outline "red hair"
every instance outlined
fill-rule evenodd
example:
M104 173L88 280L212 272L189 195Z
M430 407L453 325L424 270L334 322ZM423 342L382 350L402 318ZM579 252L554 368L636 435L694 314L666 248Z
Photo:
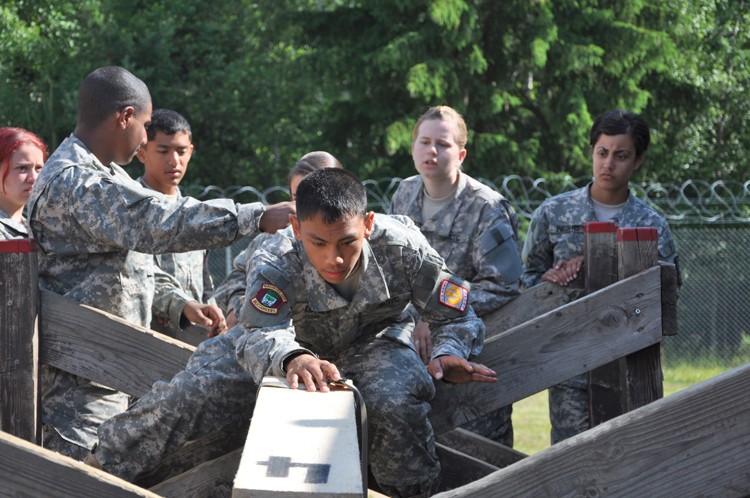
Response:
M11 156L17 149L26 144L32 144L41 150L43 154L43 161L46 161L48 154L47 148L41 138L29 131L21 128L11 127L2 127L0 130L0 171L2 175L0 182L3 187L3 192L5 192L4 183L9 173L8 165Z

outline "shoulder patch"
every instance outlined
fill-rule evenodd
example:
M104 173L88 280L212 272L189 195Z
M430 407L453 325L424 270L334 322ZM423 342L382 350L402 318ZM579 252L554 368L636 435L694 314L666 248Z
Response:
M278 287L268 283L264 283L256 295L250 301L253 307L262 313L267 314L278 314L280 307L289 300Z
M439 302L448 307L464 312L466 309L468 302L468 289L448 279L443 279L440 284L439 297Z

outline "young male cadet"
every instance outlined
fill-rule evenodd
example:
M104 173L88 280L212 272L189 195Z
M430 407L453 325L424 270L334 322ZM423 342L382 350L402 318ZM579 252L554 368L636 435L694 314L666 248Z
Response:
M75 130L49 158L34 186L29 201L29 225L39 247L39 277L40 287L113 314L141 326L149 327L156 278L171 278L154 266L152 254L222 247L245 235L256 233L260 230L273 232L286 225L294 205L286 203L265 207L260 203L241 205L228 200L201 202L186 197L177 203L166 202L162 195L142 187L119 166L129 163L146 140L146 126L151 118L152 106L150 94L145 83L123 68L109 65L95 70L83 80L78 93L78 116ZM96 441L96 429L102 421L127 408L127 398L124 394L53 368L45 369L42 381L42 419L45 426L44 445L76 458L83 458ZM224 318L204 314L209 308L193 301L187 303L183 312L190 321L209 326Z
M157 109L153 111L151 121L146 128L148 142L137 151L136 156L144 166L144 174L137 179L143 186L161 193L171 202L181 202L183 197L180 191L179 186L186 173L194 149L191 126L185 117L175 111L167 109ZM207 250L157 254L155 260L157 266L176 280L182 290L194 301L215 306L215 302L210 297L213 291L212 278L208 267ZM151 328L175 337L181 329L188 325L182 313L185 303L174 297L173 289L168 285L157 285L153 303ZM213 326L208 333L209 337L225 331L226 327L218 329ZM222 311L217 307L215 313L224 315Z
M433 378L458 383L475 381L494 382L496 372L466 359L480 352L485 328L468 304L469 290L465 281L450 272L416 227L406 217L391 217L367 212L365 187L352 173L339 169L322 169L307 176L297 188L297 215L292 217L294 239L282 233L254 253L248 267L248 286L238 325L225 334L202 342L184 370L169 383L159 383L126 412L105 422L99 429L100 444L88 461L126 479L135 480L189 440L247 420L253 409L257 385L265 375L285 376L294 389L303 384L308 391L328 391L328 381L348 376L361 391L368 409L370 467L379 486L391 496L428 496L434 489L440 470L428 415L435 390ZM434 330L433 356L426 369L410 341L415 322L407 309L412 302Z

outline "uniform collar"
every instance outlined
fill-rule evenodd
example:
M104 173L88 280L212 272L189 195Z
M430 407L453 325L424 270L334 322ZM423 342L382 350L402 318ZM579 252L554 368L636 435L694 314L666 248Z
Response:
M420 176L418 180L418 187L420 188L415 189L414 196L411 200L410 204L412 208L409 216L419 225L421 230L434 233L443 237L448 237L451 232L451 224L440 222L446 219L452 220L456 218L460 209L460 203L456 202L450 202L441 209L440 213L447 213L447 216L443 215L439 217L435 217L430 220L424 220L422 217L422 211L424 196L424 184ZM463 172L459 170L459 180L458 185L453 194L453 200L459 199L466 187L468 182L468 178Z

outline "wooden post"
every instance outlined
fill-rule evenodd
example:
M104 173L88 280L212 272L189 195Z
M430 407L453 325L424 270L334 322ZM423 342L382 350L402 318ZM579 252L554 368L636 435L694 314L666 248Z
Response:
M610 285L618 280L617 227L614 222L589 222L584 225L585 253L584 251L585 287L587 295ZM623 413L627 402L626 393L623 387L626 373L626 367L624 359L618 359L610 363L594 369L589 372L589 414L590 428L604 421Z
M663 387L660 356L660 342L626 357L627 383L627 411L641 407L663 397ZM623 228L618 230L618 275L620 279L626 278L648 268L659 265L658 256L658 232L656 228L647 227ZM632 313L639 313L642 311L636 308Z
M32 239L14 239L0 241L0 322L0 429L24 440L38 444L38 338L37 325L39 294L36 244Z
M589 388L590 400L590 421L592 427L662 397L663 393L660 359L660 344L657 343L645 349L593 370L590 374ZM617 279L623 279L651 267L658 265L658 230L647 226L639 228L621 228L617 230L616 263ZM626 312L637 314L642 313L641 309L633 309Z

